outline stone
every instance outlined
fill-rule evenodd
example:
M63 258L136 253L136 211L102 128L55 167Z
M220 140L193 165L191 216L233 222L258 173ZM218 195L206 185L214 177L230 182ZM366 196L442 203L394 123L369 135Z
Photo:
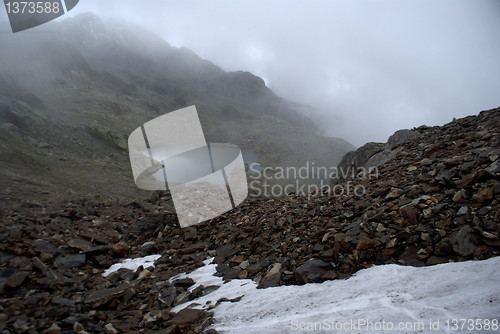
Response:
M80 333L85 330L84 329L83 325L78 322L75 322L73 326L73 330L76 334L80 334Z
M53 304L58 305L70 307L74 307L76 304L74 300L65 298L54 297L50 300Z
M391 248L395 247L398 243L398 239L396 238L392 238L386 245L385 247L387 248Z
M493 198L493 189L491 188L482 188L474 195L473 195L472 199L477 202L482 203L488 200L494 199Z
M84 254L74 254L76 255L72 255L60 256L55 259L54 264L56 267L65 269L69 269L83 266L86 262L86 255Z
M389 136L387 143L385 147L385 150L392 150L401 145L408 142L409 141L413 138L418 137L419 133L419 132L415 130L404 129L396 131L393 135Z
M124 257L128 254L130 247L124 242L119 242L114 244L113 243L111 250L112 254L119 257Z
M373 239L363 238L358 241L356 248L358 250L364 250L369 249L375 246L376 242L377 241Z
M116 328L114 327L112 323L109 323L104 326L104 330L106 334L117 334L118 332Z
M385 199L389 199L387 200L394 199L400 197L402 193L401 189L395 188L391 188L390 192L386 195Z
M233 256L230 260L230 262L234 264L238 264L242 263L245 259L245 257L240 255L237 255Z
M42 239L38 239L33 242L34 248L35 251L41 253L46 253L55 254L57 251L57 247L50 243Z
M55 323L54 323L44 332L47 334L60 334L61 332L61 327L60 327Z
M68 242L68 246L78 249L84 252L86 252L92 249L93 247L92 243L91 243L88 241L80 238L76 238L69 241Z
M413 206L409 205L406 205L400 208L400 212L404 215L405 215L411 225L414 225L418 223L417 218L417 211Z
M477 247L471 240L471 228L467 225L462 227L459 231L455 232L450 239L451 244L454 252L462 256L466 257L472 255Z
M174 314L173 318L168 321L168 325L175 325L181 327L179 328L183 328L191 324L198 324L207 318L212 316L213 313L197 309L185 308L178 312L179 313Z
M245 270L247 270L249 274L253 275L259 272L263 269L260 263L255 263L257 264L251 265Z
M248 271L244 270L243 270L238 273L238 277L236 278L241 279L247 279L248 277Z
M172 305L177 295L177 289L173 286L169 286L169 287L165 289L165 288L161 290L160 295L161 297L158 299L167 307Z
M486 172L487 172L493 176L499 176L500 172L500 159L498 159L492 163L486 168Z
M453 197L453 201L458 203L464 201L462 200L466 199L466 194L464 190L462 189L456 192Z
M152 241L149 241L144 243L140 246L141 250L142 250L147 252L152 250L156 245L156 242Z
M281 274L278 272L276 272L271 275L267 275L260 280L257 288L262 289L262 288L266 288L278 286L281 278Z
M175 306L182 304L189 301L191 296L191 292L189 291L184 291L176 296L172 305Z
M149 270L145 269L141 271L137 277L138 282L139 281L147 278L151 276L151 272Z
M56 284L59 280L59 276L51 269L44 264L40 259L35 257L33 260L33 266L41 271L45 276L46 277L46 281L45 285L49 287L51 287L55 282Z
M427 260L426 263L426 265L434 265L443 263L447 263L450 261L445 257L430 256Z
M228 245L224 245L218 248L216 251L217 256L222 256L220 257L228 258L237 253L237 251L234 247L233 245L229 244Z
M239 266L242 270L246 270L250 265L249 261L247 260L244 261L239 264Z
M173 281L173 285L179 287L187 288L190 287L195 284L195 280L194 282L191 278L187 277L187 278L178 279Z
M23 315L16 317L16 320L13 325L13 326L19 333L27 331L29 328L29 322L28 324L29 319L24 315Z
M456 215L458 216L462 216L467 214L468 212L468 208L467 206L463 206L458 210Z
M265 277L269 277L271 276L279 273L282 267L281 263L274 263L272 267L267 273L265 276Z
M452 247L451 243L449 239L444 239L442 240L436 244L434 251L435 255L440 256L442 257L447 256L451 253L452 249Z
M17 272L8 277L4 284L4 288L7 289L12 289L12 290L20 288L26 280L28 278L29 274L28 272Z
M111 300L117 298L121 297L128 288L129 287L125 285L113 288L101 289L93 292L89 294L85 300L85 303L94 306L92 307L97 307L105 304Z
M307 261L296 269L295 274L298 281L302 283L308 283L313 281L311 275L315 275L319 277L327 272L331 268L330 264L322 260L316 259L312 259Z
M483 237L491 240L496 240L500 238L496 235L492 233L486 231L482 231L481 234Z
M223 265L218 265L216 268L217 273L225 279L223 280L228 280L232 279L237 278L239 271L230 267L230 266L226 264L221 264Z

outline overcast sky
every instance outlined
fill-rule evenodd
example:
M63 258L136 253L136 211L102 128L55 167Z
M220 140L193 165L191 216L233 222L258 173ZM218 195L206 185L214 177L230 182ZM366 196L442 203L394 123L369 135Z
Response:
M159 35L174 46L185 46L227 71L246 70L260 76L276 94L315 107L321 111L314 119L322 128L323 134L342 137L359 146L368 141L385 141L396 129L416 127L423 124L442 125L457 117L475 114L482 110L500 106L500 1L472 0L409 1L255 0L177 0L173 1L157 0L80 0L79 4L69 13L74 14L90 11L102 16L118 17L145 27Z

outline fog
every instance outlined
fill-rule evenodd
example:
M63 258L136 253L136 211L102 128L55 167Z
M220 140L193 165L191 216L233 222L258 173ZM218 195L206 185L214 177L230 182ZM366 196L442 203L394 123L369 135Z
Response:
M102 16L122 18L151 30L175 46L185 46L227 71L247 70L263 78L268 86L278 95L318 109L311 116L324 135L341 137L359 146L369 141L385 141L396 129L416 127L420 125L442 125L457 117L475 114L482 110L500 106L500 1L462 1L458 0L432 1L345 1L318 0L306 1L281 0L197 1L83 0L69 13L73 15L90 11Z

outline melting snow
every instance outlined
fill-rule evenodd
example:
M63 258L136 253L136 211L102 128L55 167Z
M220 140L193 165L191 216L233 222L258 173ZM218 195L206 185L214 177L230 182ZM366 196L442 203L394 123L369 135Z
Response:
M157 259L161 257L161 255L155 254L156 255L151 255L139 258L127 259L119 263L112 265L111 267L104 271L103 276L107 276L112 273L122 268L133 270L137 270L141 265L145 268L154 267L154 263Z
M393 265L374 266L360 271L347 280L328 281L320 284L308 284L301 286L284 286L265 289L256 289L257 284L250 280L236 280L223 284L222 279L214 276L216 264L208 264L211 260L207 260L205 266L187 274L180 274L177 278L188 277L205 286L217 284L222 286L217 290L196 300L178 306L172 311L178 311L194 303L200 304L195 308L207 308L223 297L229 299L244 296L238 303L222 302L214 310L214 328L221 333L330 333L334 332L351 333L383 333L394 332L417 333L456 333L467 332L467 327L487 323L482 320L476 323L476 319L489 319L490 330L475 328L468 333L499 333L498 322L500 314L500 256L486 260L443 264L421 268ZM465 322L463 328L461 319L474 319ZM491 327L494 318L498 327Z

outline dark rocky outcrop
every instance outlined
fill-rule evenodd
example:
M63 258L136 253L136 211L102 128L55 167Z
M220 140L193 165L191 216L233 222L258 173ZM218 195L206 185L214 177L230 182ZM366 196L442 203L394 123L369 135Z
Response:
M400 147L414 138L418 137L420 133L417 129L411 130L403 129L395 132L394 134L390 136L385 144L371 142L366 144L354 151L348 152L337 166L340 171L344 173L340 173L340 177L332 180L332 184L337 184L344 181L353 180L353 175L357 175L360 169L364 169L368 170L371 167L378 167L395 158L398 153L404 148ZM349 171L354 170L354 173Z

